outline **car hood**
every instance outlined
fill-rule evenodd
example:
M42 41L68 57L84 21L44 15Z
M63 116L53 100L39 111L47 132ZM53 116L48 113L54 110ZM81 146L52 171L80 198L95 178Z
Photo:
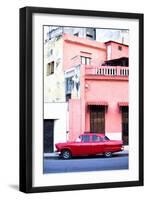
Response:
M57 143L54 145L60 147L61 146L65 146L71 144L75 144L77 142L66 142L62 143Z

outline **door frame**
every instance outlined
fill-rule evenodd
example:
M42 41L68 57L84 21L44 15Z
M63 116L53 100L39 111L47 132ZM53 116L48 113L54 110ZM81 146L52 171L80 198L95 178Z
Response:
M90 114L90 132L93 133L104 133L105 135L105 113L106 111L105 106L93 105L91 105L89 110ZM104 125L104 130L99 132L100 131L92 131L91 124L91 117L92 107L94 107L98 110L99 109L104 110L102 111L104 115L103 121L104 119L104 123L103 127Z
M124 144L125 145L129 145L129 107L127 106L122 106L121 109L121 122L122 134L122 138L123 144L124 142L124 138L123 140L124 135L123 128L123 113L125 109L128 114L128 127L127 140L127 144Z
M44 145L45 141L45 129L42 130L44 130L43 137L43 152L45 153L49 153L54 152L54 121L56 120L52 119L44 119L43 122L43 127L46 120L47 121L52 121L53 125L52 123L52 146L51 150L53 151L49 152L51 151L47 152L44 152L44 151L45 146L44 148L45 143Z

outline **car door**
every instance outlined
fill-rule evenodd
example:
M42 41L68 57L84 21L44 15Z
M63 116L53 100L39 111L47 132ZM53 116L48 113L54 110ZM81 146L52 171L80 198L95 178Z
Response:
M103 153L104 151L104 142L103 138L97 135L92 135L92 150L94 154Z
M81 141L79 146L78 149L78 154L81 155L90 155L92 150L92 147L90 139L90 135L82 135L81 137Z

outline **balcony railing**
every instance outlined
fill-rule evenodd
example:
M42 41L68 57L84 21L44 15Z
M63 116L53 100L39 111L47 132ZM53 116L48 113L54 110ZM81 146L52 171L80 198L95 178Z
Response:
M97 66L89 65L85 65L81 63L81 59L79 55L76 56L71 59L71 66L74 67L80 65L82 65L85 69L85 73L86 75L90 75L107 76L129 76L129 67L127 66ZM96 61L92 60L92 62L96 63Z
M100 66L96 67L92 66L85 66L85 74L87 75L91 75L106 76L129 76L129 68L124 66Z

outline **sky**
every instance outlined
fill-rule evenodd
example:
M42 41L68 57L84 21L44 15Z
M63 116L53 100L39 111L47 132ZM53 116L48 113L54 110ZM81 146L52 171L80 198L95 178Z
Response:
M96 29L96 40L101 42L105 42L111 40L122 43L127 44L129 44L129 31L127 30L122 30L106 29Z
M108 29L103 29L100 28L96 29L96 40L100 42L105 42L111 40L122 43L129 45L129 32L128 30ZM49 27L50 27L50 30L58 27L53 26L46 26L45 26L44 29L44 34L45 38L49 29Z

